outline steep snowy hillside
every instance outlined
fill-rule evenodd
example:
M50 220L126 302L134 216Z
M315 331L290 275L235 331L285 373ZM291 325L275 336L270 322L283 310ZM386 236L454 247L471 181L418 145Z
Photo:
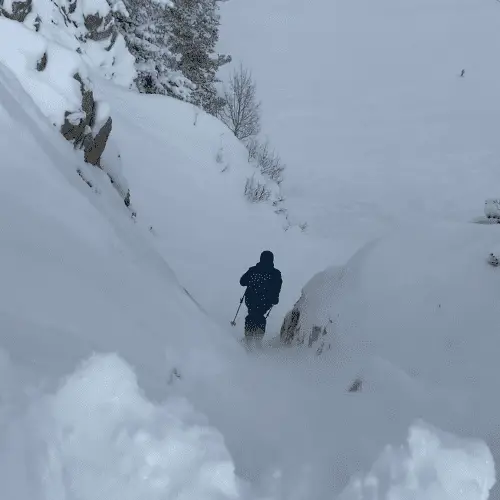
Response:
M220 437L185 401L175 399L156 407L145 399L164 400L178 375L210 387L211 379L228 368L227 360L244 359L239 346L228 339L183 291L169 267L148 241L150 235L134 224L125 205L102 172L83 163L64 139L49 124L11 72L0 65L0 136L2 155L2 176L0 203L2 207L0 266L2 277L0 289L0 336L2 401L0 415L0 474L3 494L12 500L48 499L60 494L65 498L164 498L172 492L222 498L238 496L239 484L232 471L231 460ZM94 352L102 353L78 369L68 380L63 379Z
M487 0L426 0L417 2L392 0L345 2L338 0L257 0L253 2L232 0L224 3L220 50L232 49L234 64L244 63L253 71L259 96L263 101L263 127L288 165L284 187L289 209L307 219L311 234L325 234L358 246L384 231L420 220L446 219L453 221L468 220L481 213L485 197L498 197L500 145L496 131L500 107L498 97L500 74L495 61L500 50L500 3Z
M236 330L228 326L243 290L237 280L264 248L273 250L285 281L281 299L269 321L269 335L277 332L282 319L311 275L348 256L355 239L312 238L275 213L272 204L252 204L244 195L247 178L263 181L247 158L246 150L221 123L192 106L165 97L140 95L128 89L134 67L104 2L35 0L14 3L4 0L0 9L0 146L2 157L0 247L0 490L8 500L254 500L305 500L386 498L436 500L486 500L496 479L492 453L498 457L498 441L491 436L496 410L492 402L482 419L471 419L463 407L480 400L476 385L462 392L441 376L437 360L416 380L402 373L410 364L402 344L393 343L401 362L363 344L374 310L356 316L345 306L353 322L366 320L360 332L351 324L353 355L342 346L316 358L312 350L270 348L253 357L240 344L243 310ZM346 304L370 303L358 283L378 281L377 264L392 256L392 244L362 261L355 279L345 291ZM346 386L360 375L365 384L361 393L346 393ZM399 327L386 313L376 327ZM469 364L469 375L482 352L477 348ZM382 293L374 303L378 307L387 307ZM398 296L387 279L389 297ZM494 283L484 278L493 298ZM457 304L467 311L463 295Z
M252 203L243 195L248 177L266 183L254 165L249 163L246 149L221 122L189 104L159 96L134 95L116 88L107 81L95 79L98 96L110 103L113 115L113 136L119 144L124 173L130 185L133 203L137 210L137 222L151 231L161 253L165 255L183 283L206 311L225 325L232 319L243 291L238 280L248 267L255 264L263 250L270 249L275 253L276 266L282 271L284 283L280 303L270 316L269 333L278 332L284 314L298 298L301 288L311 275L330 265L333 254L338 259L347 258L348 252L340 242L314 240L295 225L286 230L288 223L284 216L276 214L272 203ZM241 321L236 334L242 337Z
M382 453L366 479L355 479L345 491L344 498L357 498L357 489L369 487L378 476L385 490L415 491L411 475L402 469L392 483L386 480L388 472L400 461L400 453L382 450L387 443L401 444L410 426L409 446L402 451L410 468L427 471L418 486L423 493L431 486L451 500L458 490L470 492L469 499L484 500L495 480L489 453L483 443L457 439L412 418L400 420L404 433L373 433L369 425L362 434L352 420L355 415L388 421L384 409L374 401L346 400L343 388L330 377L330 365L300 363L300 358L281 356L248 357L225 330L216 327L184 291L161 255L154 248L154 237L136 222L102 171L86 165L46 120L11 72L0 66L0 137L3 162L0 204L2 208L0 259L0 363L2 400L0 406L0 481L5 496L11 500L104 499L157 500L175 498L321 499L341 492L352 474L370 470L371 463ZM422 459L418 442L432 446L433 454ZM443 471L442 460L447 460L447 472Z

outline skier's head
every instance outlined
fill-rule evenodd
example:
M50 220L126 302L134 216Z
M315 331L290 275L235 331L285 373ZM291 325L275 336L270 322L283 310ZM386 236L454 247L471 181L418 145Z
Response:
M260 259L260 263L267 266L273 266L274 264L274 256L272 252L268 250L261 252Z

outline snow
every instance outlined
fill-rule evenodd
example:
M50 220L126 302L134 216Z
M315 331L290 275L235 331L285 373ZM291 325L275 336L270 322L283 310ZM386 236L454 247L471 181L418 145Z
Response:
M225 75L242 63L251 70L256 82L258 98L262 100L263 130L287 165L283 189L291 215L308 221L308 233L351 244L351 253L373 238L416 222L442 220L453 222L467 221L481 213L485 198L498 198L500 145L496 135L499 110L498 91L499 71L493 60L500 49L499 4L493 1L457 0L424 0L414 3L398 0L346 2L339 0L312 0L306 4L301 0L232 0L221 4L221 33L219 51L233 55L233 62L223 67ZM465 67L465 77L458 77Z
M231 499L240 497L240 486L234 474L234 467L220 434L208 425L205 418L197 413L185 399L170 398L158 406L143 397L132 369L116 355L98 355L87 360L62 382L56 392L42 395L34 399L20 416L8 425L0 453L0 476L4 493L10 498L56 499L77 498L84 500L124 499L128 500L143 499L185 498ZM24 483L18 481L21 470L28 480Z
M485 202L484 212L486 216L486 217L498 219L500 215L500 200L496 199L487 199Z
M77 73L86 79L86 73L78 55L69 50L50 42L40 35L30 30L20 23L0 17L0 61L12 70L23 86L50 121L60 127L64 121L64 111L81 108L81 99L80 84L72 77ZM46 67L44 71L38 72L35 65L42 57L44 53L48 54ZM17 40L14 48L9 40Z
M110 7L105 0L77 0L74 4L74 10L69 8L69 4L64 0L53 2L49 0L36 0L33 4L32 10L25 20L24 25L34 31L35 19L40 18L40 25L39 34L45 39L70 51L78 54L78 59L87 66L87 71L96 72L100 75L112 80L117 84L128 88L132 88L136 73L134 66L135 62L127 48L122 34L117 34L115 42L111 47L110 37L95 41L89 38L89 31L85 25L85 18L91 15L99 14L101 18L105 18L110 12ZM120 4L116 2L115 9L121 9ZM100 29L104 28L104 22Z
M109 60L90 57L90 41L79 57L71 30L48 2L38 0L36 8L46 21L38 34L29 29L32 17L23 25L0 19L0 57L0 148L3 157L0 196L0 316L0 484L12 500L191 499L322 500L326 498L415 498L484 500L498 498L493 464L500 458L497 402L492 389L497 378L498 275L485 258L499 247L495 226L467 224L493 189L494 133L482 128L451 157L458 141L448 136L411 135L412 126L399 128L396 105L384 116L382 107L396 87L409 92L407 76L388 86L377 72L373 93L366 92L367 79L360 79L345 100L304 92L304 81L297 81L305 100L290 99L314 114L289 136L297 110L289 106L290 122L272 142L293 160L286 194L299 221L306 208L312 233L304 233L275 212L272 203L251 204L242 194L248 177L267 182L247 160L247 152L222 123L191 105L161 96L140 95L127 89L128 69L110 80ZM265 249L271 249L284 280L280 303L270 315L267 350L249 356L240 344L244 309L234 330L229 325L243 291L237 280ZM79 87L66 68L78 68L92 80L101 122L110 111L114 128L103 157L103 170L87 165L51 124ZM300 303L304 333L317 324L327 327L331 349L316 357L315 349L277 348L272 339L306 283ZM380 4L394 14L437 23L430 11L447 19L449 12L425 1L407 11L385 0ZM431 108L440 116L450 116L439 106L457 104L452 91L449 101L434 93L426 108L418 98L414 103L427 121ZM291 4L256 1L251 10L274 9L265 23L281 23ZM384 12L363 4L368 21L353 27L385 30ZM268 47L270 57L279 49L302 47L304 39L277 36ZM299 22L288 17L283 29L312 28L311 12L301 10ZM331 35L330 27L316 11L315 42ZM333 83L330 75L308 76L323 91ZM407 229L363 246L368 239L406 225ZM35 64L46 49L48 69L36 73ZM360 37L351 61L365 52L367 37ZM487 88L480 98L482 113L489 114ZM276 106L266 118L266 127L281 117ZM359 392L346 392L357 377L363 382ZM468 0L460 0L460 13L470 15ZM121 196L130 188L132 206L126 207ZM359 107L377 112L360 121ZM396 77L391 65L380 65L391 79ZM341 127L323 127L332 120L345 120ZM338 106L339 114L325 109L325 101ZM343 33L352 37L353 24L346 23ZM275 58L277 70L290 62ZM429 45L441 37L431 30ZM91 3L77 7L92 13ZM296 174L299 163L308 174ZM492 175L477 176L480 167ZM234 0L226 8L242 7ZM334 60L345 70L346 60ZM288 99L286 86L279 99ZM312 126L318 119L324 130Z
M498 457L497 423L499 412L497 401L490 396L491 381L498 378L498 337L494 331L500 320L498 301L499 282L495 269L487 263L489 253L498 249L496 226L465 224L436 223L432 225L419 225L369 243L358 252L343 266L334 266L314 276L305 286L296 307L300 310L300 330L298 338L307 342L314 326L326 329L326 336L322 336L313 344L312 355L323 342L332 346L330 350L324 349L320 357L333 369L335 381L346 389L357 379L363 381L360 394L386 405L393 436L401 432L401 416L421 416L427 421L460 435L466 434L488 442L496 461ZM370 430L366 434L386 432L387 423L375 416L379 412L370 406Z
M459 498L470 500L486 500L495 481L495 471L491 453L483 443L460 439L450 434L439 431L419 420L410 429L407 446L398 448L388 446L377 460L372 469L366 476L353 481L343 494L339 496L339 500L384 499L396 498L402 500L418 498L420 500L452 500Z
M278 187L261 175L254 165L249 163L247 150L222 123L192 105L154 95L136 95L117 89L102 79L94 79L95 95L110 104L113 118L113 135L120 147L123 174L129 184L138 222L155 230L155 244L175 270L183 284L210 315L226 326L233 318L244 288L239 285L239 278L249 267L257 262L262 251L270 248L276 255L275 263L285 276L280 303L273 311L269 319L270 332L278 331L284 314L298 297L302 286L314 272L330 264L332 256L331 244L322 245L310 239L296 226L284 231L288 224L284 216L276 215L271 202L252 204L244 197L245 181L253 176L272 190ZM239 336L244 313L243 309L238 320ZM342 256L343 248L340 243L335 251Z
M167 490L172 497L238 498L240 494L231 459L220 435L182 399L169 399L161 405L152 401L166 400L172 370L179 366L183 377L208 381L227 366L226 360L243 355L237 344L227 340L182 289L162 257L147 243L148 237L134 224L126 207L102 172L82 163L69 145L50 125L10 71L0 65L1 148L3 152L0 204L7 217L2 218L0 267L3 277L0 292L1 362L3 393L0 416L1 482L10 499L41 498L164 498ZM100 195L86 185L76 173L76 165L99 189Z

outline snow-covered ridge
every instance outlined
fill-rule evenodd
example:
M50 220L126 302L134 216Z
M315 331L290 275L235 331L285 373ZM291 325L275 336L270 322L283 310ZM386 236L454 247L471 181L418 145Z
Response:
M20 22L27 28L36 33L43 39L63 47L78 54L83 63L96 71L104 77L128 88L132 87L136 73L134 67L134 59L128 51L123 36L119 34L115 26L111 9L105 0L31 0L21 1L3 0L0 4L0 16ZM6 35L6 40L2 32L2 42L6 42L12 49L15 45L11 33Z
M0 4L0 63L6 65L14 74L42 112L73 146L83 150L85 161L105 169L124 199L128 191L127 184L120 174L119 155L115 147L103 157L112 129L112 120L109 105L94 98L91 76L94 72L128 88L132 87L135 76L134 60L126 48L124 39L115 28L111 10L105 0L78 0L72 1L28 0L24 2L14 2L7 0Z

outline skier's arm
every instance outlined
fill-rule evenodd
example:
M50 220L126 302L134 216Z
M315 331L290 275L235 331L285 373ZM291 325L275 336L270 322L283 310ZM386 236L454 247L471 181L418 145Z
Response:
M249 285L249 281L252 273L252 268L249 268L247 272L240 278L240 285L245 287Z

